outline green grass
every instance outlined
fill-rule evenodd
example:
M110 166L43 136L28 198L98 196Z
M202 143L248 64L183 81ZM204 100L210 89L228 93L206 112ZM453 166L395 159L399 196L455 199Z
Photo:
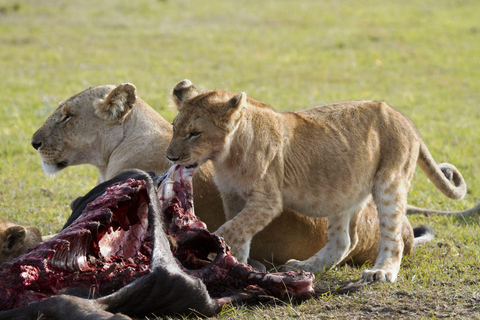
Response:
M69 216L68 204L72 199L88 191L95 184L96 174L94 168L83 166L68 168L53 178L44 176L36 151L29 145L30 137L56 107L57 103L90 86L105 84L135 83L140 96L170 121L176 112L168 108L169 92L177 81L189 77L199 89L223 89L242 91L279 109L299 109L323 103L354 99L384 100L404 113L413 120L437 161L453 163L461 170L469 187L468 195L459 202L445 198L419 169L413 182L409 202L416 205L455 210L466 208L480 202L480 54L480 24L478 20L480 2L464 0L386 1L288 1L284 0L248 1L167 1L149 0L127 1L20 1L0 0L0 218L39 227L44 234L58 231ZM233 307L219 318L276 318L355 317L400 318L479 317L480 291L478 275L480 271L479 218L464 221L437 217L411 217L412 224L429 224L436 230L436 239L405 259L397 284L368 287L361 293L315 299L296 306L280 303L253 308ZM337 279L358 279L362 269L342 266L320 277L320 281L333 282Z

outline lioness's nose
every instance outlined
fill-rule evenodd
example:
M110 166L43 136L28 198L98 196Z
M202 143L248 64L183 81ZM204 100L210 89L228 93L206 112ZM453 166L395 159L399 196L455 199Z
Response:
M41 147L42 143L41 141L39 142L37 142L32 139L31 143L33 147L37 150Z

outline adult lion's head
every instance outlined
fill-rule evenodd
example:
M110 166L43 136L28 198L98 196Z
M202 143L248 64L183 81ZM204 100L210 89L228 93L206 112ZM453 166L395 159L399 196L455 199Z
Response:
M68 166L88 163L99 167L108 165L108 156L123 139L123 122L136 102L136 87L131 84L122 84L117 87L110 85L106 85L90 88L60 103L57 109L35 133L31 140L32 146L37 150L42 162L43 168L46 173L53 174ZM104 144L107 139L109 144Z

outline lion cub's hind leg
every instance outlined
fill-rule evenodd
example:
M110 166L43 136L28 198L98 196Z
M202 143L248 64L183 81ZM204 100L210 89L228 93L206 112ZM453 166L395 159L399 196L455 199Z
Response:
M358 214L366 203L363 202L362 204L353 208L335 215L330 216L328 222L328 232L327 230L328 239L327 244L315 255L304 261L300 261L293 259L286 262L285 270L303 270L315 273L325 272L339 263L346 258L351 251L355 248L358 242L357 227Z
M406 210L407 202L407 195L410 183L401 179L398 179L395 175L391 175L391 179L384 183L380 182L383 179L377 179L376 186L373 194L374 200L377 206L379 219L379 227L381 236L378 249L379 253L373 268L369 270L365 270L362 275L363 279L367 281L395 282L399 272L404 245L401 232L402 220Z

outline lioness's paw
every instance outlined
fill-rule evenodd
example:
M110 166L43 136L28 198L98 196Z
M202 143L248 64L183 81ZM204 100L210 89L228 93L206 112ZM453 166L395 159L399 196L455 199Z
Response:
M382 269L372 269L370 270L365 270L362 275L362 279L367 282L387 282L394 283L396 280L398 273L396 272L390 271L386 271Z
M290 271L298 271L302 270L302 262L298 260L294 259L290 259L281 267L281 271L287 272Z

